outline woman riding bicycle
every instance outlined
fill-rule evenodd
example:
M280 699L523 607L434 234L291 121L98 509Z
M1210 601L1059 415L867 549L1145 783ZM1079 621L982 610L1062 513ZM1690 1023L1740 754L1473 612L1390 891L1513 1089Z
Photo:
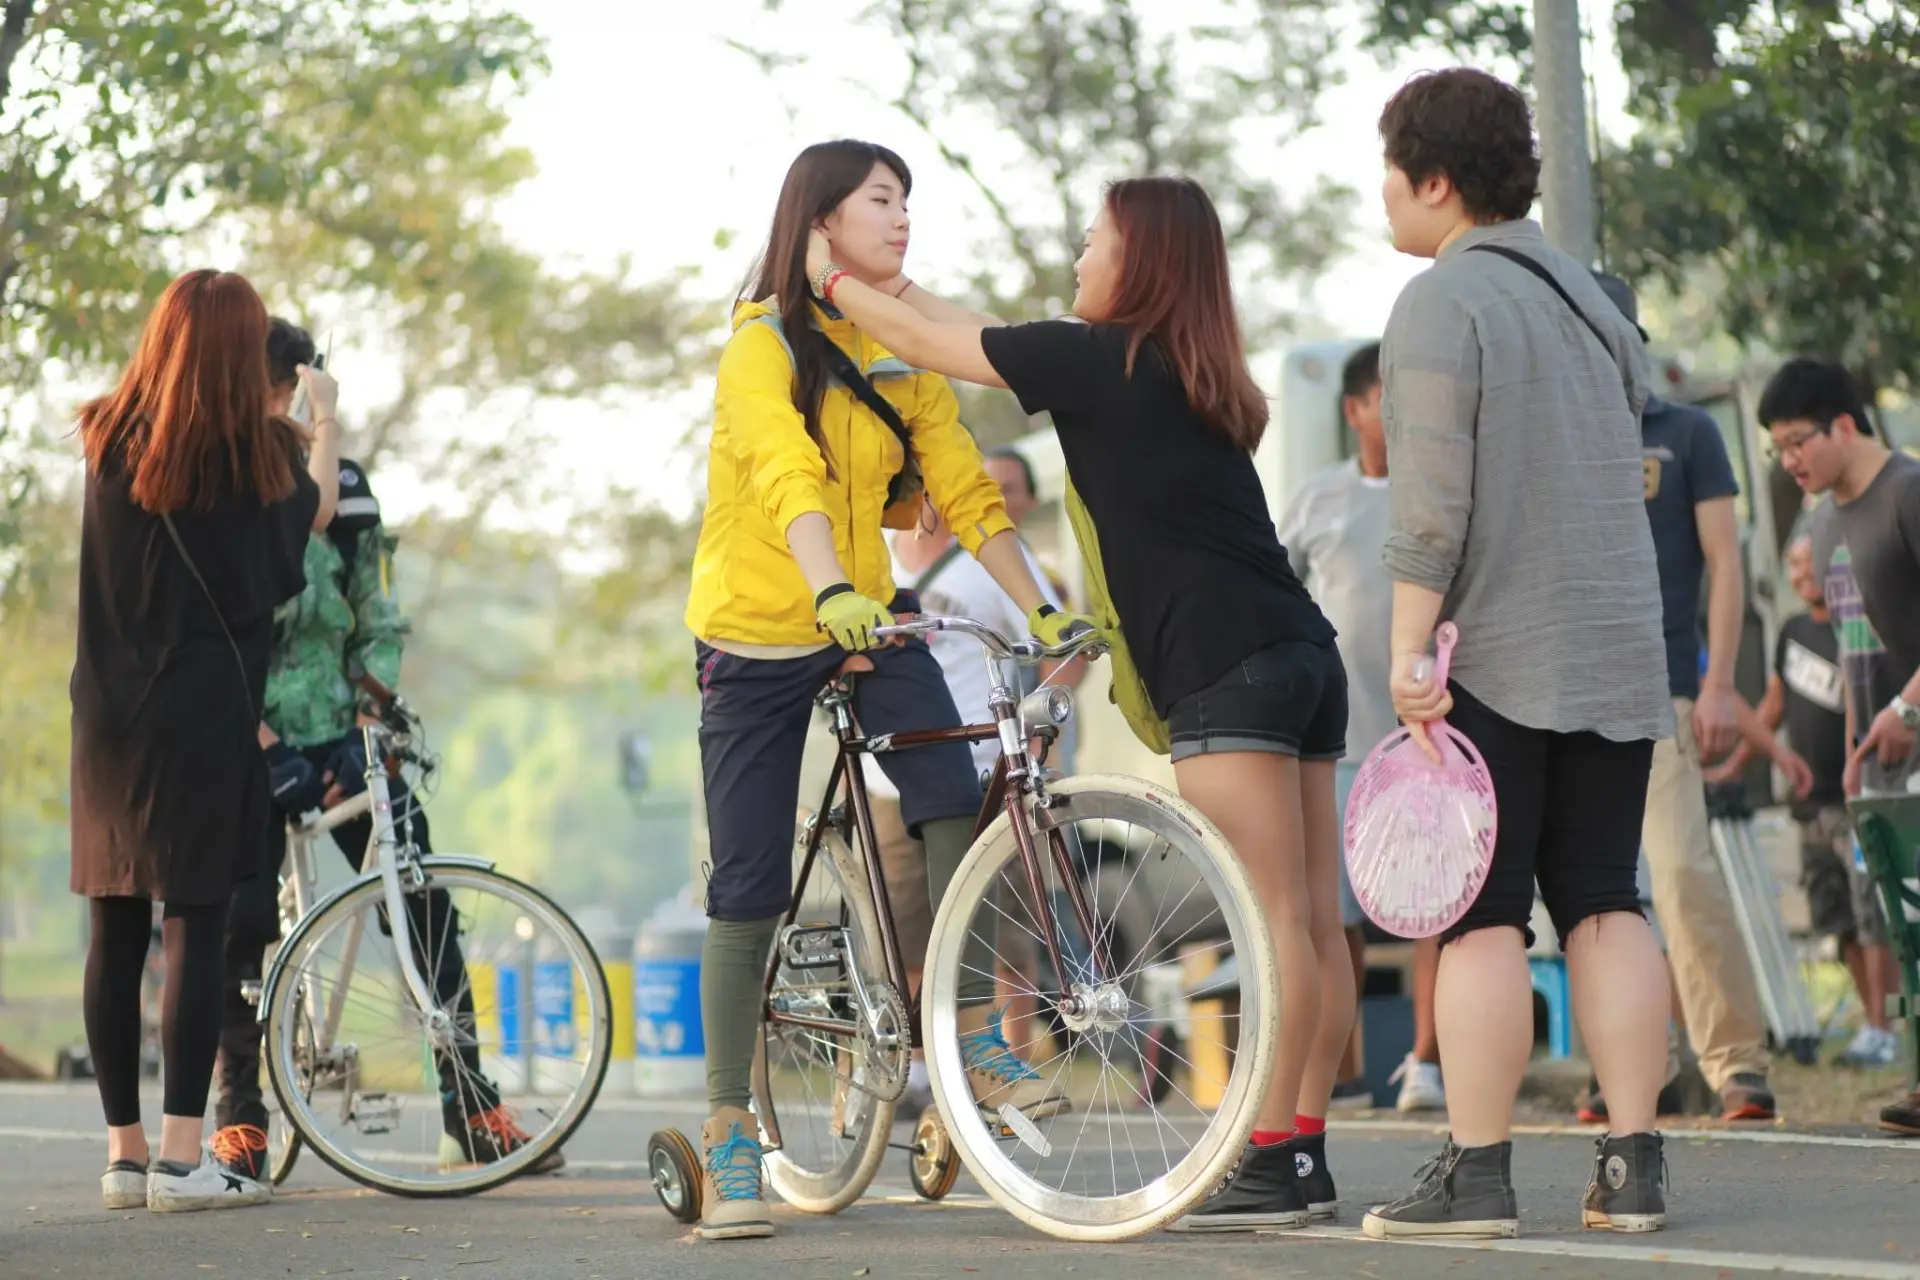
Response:
M805 265L809 234L823 233L847 271L896 297L903 289L911 175L898 155L874 144L844 140L809 146L788 170L758 272L737 308L718 372L706 505L686 620L695 637L702 710L699 738L712 853L700 987L712 1118L704 1125L703 1239L771 1236L755 1121L747 1110L767 959L791 893L793 830L802 757L813 700L853 654L864 653L854 707L868 734L952 727L961 723L938 664L922 640L890 645L875 635L912 601L896 596L882 522L908 527L918 509L919 482L958 537L1023 611L1035 636L1054 644L1090 621L1048 607L945 378L910 367L809 293ZM877 756L901 796L902 817L927 850L929 891L936 904L969 845L983 795L967 746L952 744ZM991 1008L994 975L986 965L983 979L961 989L970 1081L980 1101L1043 1116L1065 1105L1053 1086L1010 1053Z
M1223 231L1205 190L1186 178L1146 178L1112 184L1078 263L1073 319L1007 326L908 290L878 289L842 261L838 245L813 237L809 280L856 323L916 365L980 384L1012 389L1028 413L1051 412L1074 488L1084 498L1124 639L1168 741L1180 792L1214 822L1238 853L1260 895L1283 983L1276 1069L1249 1148L1230 1184L1175 1228L1216 1231L1305 1225L1310 1213L1331 1217L1335 1195L1324 1161L1324 1115L1355 1013L1353 977L1341 923L1334 774L1345 749L1346 683L1332 628L1287 564L1251 456L1267 425L1268 406L1248 372L1233 306Z

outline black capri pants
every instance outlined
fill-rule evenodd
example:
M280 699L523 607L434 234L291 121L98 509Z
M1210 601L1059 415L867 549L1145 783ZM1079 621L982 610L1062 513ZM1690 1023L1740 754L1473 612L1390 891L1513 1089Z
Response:
M1455 706L1446 719L1481 751L1494 784L1499 827L1488 879L1467 914L1442 936L1446 942L1478 930L1504 926L1519 929L1530 947L1534 941L1530 923L1536 883L1562 945L1582 920L1615 911L1643 915L1637 884L1641 832L1654 748L1652 740L1614 741L1592 732L1561 733L1521 726L1493 712L1457 683L1449 683Z
M702 704L699 738L712 861L706 910L713 919L744 922L777 917L790 906L799 779L813 701L850 654L836 646L792 659L746 658L695 643ZM955 727L962 723L940 667L924 640L916 638L903 645L866 651L875 668L854 680L854 713L868 735ZM922 822L977 815L984 794L967 744L952 743L877 754L873 757L900 794L903 823L917 838Z

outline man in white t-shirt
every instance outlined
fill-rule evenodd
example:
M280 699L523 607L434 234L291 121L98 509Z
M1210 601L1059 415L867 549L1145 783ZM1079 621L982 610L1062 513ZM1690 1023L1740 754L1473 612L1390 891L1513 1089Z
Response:
M930 505L924 508L921 529L892 535L895 588L917 592L922 613L967 617L1016 640L1027 635L1026 617L972 556L964 554L953 534ZM910 987L918 988L932 921L926 882L925 853L901 820L897 793L870 756L862 760L886 882ZM988 723L991 680L984 649L972 636L941 632L928 637L929 646L940 665L963 723ZM1026 970L1002 1004L1006 1008L1005 1032L1016 1051L1022 1050L1037 1028L1035 998L1017 992L1019 987L1030 986L1035 962L1033 939L1023 929L1001 928L997 948L1002 968ZM1000 751L997 739L971 744L975 765L983 774L993 769ZM924 1065L914 1061L909 1095L924 1103ZM1060 605L1030 550L1025 553L1049 603ZM1054 683L1076 684L1085 663L1075 659L1073 672L1048 672Z
M1393 582L1381 563L1391 515L1386 449L1380 407L1379 344L1362 347L1349 356L1342 373L1342 411L1358 445L1355 457L1308 477L1289 509L1278 533L1292 565L1338 633L1348 680L1348 756L1336 766L1337 797L1343 823L1347 797L1359 767L1373 747L1398 726L1389 690ZM1402 1084L1396 1106L1403 1111L1437 1109L1445 1106L1432 1013L1438 961L1438 940L1417 943L1414 974L1415 1046L1395 1077ZM1358 1019L1331 1102L1334 1107L1363 1108L1373 1103L1365 1082ZM1355 968L1357 992L1364 989L1365 920L1349 885L1341 860L1342 915Z

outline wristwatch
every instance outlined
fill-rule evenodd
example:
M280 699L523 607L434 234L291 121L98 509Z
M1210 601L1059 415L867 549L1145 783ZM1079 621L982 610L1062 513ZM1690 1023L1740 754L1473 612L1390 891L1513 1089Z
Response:
M1907 702L1903 697L1897 695L1888 703L1888 709L1893 711L1909 730L1920 730L1920 707Z

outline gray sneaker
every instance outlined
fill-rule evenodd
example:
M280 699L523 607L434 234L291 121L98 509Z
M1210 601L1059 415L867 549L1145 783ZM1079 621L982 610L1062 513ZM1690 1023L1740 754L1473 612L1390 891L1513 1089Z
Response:
M1517 1206L1511 1178L1512 1142L1476 1148L1462 1148L1449 1139L1442 1152L1419 1170L1417 1188L1398 1201L1371 1210L1362 1221L1365 1235L1377 1239L1411 1238L1433 1236L1484 1238L1511 1238L1518 1235Z
M1631 1135L1603 1137L1596 1142L1596 1164L1584 1199L1582 1220L1585 1227L1635 1233L1657 1231L1665 1225L1663 1189L1665 1174L1662 1137L1652 1132Z

